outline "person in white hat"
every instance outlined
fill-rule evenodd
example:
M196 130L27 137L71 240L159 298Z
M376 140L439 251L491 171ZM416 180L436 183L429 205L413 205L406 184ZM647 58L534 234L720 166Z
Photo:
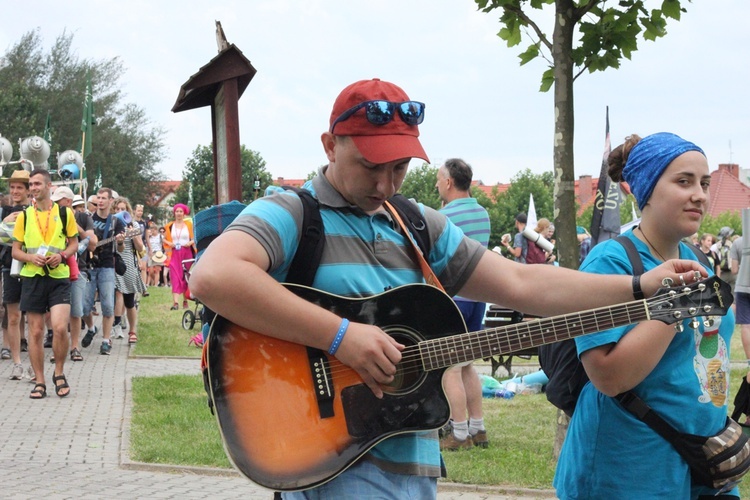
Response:
M95 234L92 216L73 206L77 202L77 207L82 207L84 203L81 195L75 195L67 186L57 187L51 198L62 207L72 207L79 233L79 238L82 243L86 242L88 248L79 249L77 260L79 268L85 270L88 266L88 250L95 250L98 239ZM75 361L84 361L79 345L81 329L81 320L83 316L83 304L88 280L84 279L71 280L70 299L70 360ZM86 322L90 329L95 328L90 315Z

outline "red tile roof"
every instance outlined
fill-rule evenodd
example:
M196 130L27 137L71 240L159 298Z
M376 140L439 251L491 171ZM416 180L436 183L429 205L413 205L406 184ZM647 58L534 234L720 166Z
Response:
M750 207L750 188L739 180L739 165L735 164L720 164L719 169L711 173L711 183L709 191L711 200L707 213L713 217L728 211L740 211L741 209Z

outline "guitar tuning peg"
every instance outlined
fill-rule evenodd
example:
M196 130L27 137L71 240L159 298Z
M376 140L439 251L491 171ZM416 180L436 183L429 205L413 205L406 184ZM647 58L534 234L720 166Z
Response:
M700 324L698 320L694 318L690 322L690 327L693 329L698 329L698 328Z
M672 286L674 282L671 278L667 277L662 280L662 285L665 287L672 287Z
M682 333L684 330L682 323L679 323L674 326L674 328L676 333Z

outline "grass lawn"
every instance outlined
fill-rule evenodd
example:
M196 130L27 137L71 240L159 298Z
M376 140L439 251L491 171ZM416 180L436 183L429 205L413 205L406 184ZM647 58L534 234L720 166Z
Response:
M188 345L190 338L200 332L201 324L197 318L192 330L187 330L182 327L182 320L185 310L181 309L175 311L169 310L173 302L170 288L164 287L149 287L149 297L142 297L140 301L139 310L138 343L132 348L131 353L137 356L177 356L200 357L200 349ZM195 302L188 301L189 311L195 311Z
M545 394L519 395L512 399L484 399L485 420L491 442L489 448L446 453L444 457L447 467L449 481L485 485L507 485L526 488L550 489L556 466L552 449L556 425L556 409L546 401ZM201 377L181 375L155 378L138 377L133 379L133 393L134 405L131 434L131 459L139 462L216 467L231 467L224 452L215 418L208 409ZM182 310L170 311L171 295L166 288L150 288L151 295L141 301L140 339L135 351L135 355L184 356L199 356L200 350L186 346L189 338L199 332L199 321L190 332L181 327ZM744 360L738 328L732 340L732 360ZM741 378L746 370L732 370L730 409ZM746 480L740 488L741 498L750 498L750 484Z

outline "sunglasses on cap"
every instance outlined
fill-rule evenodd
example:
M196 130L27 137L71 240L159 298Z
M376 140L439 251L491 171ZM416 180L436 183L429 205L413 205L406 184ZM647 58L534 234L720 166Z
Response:
M340 122L347 120L359 110L364 108L367 120L374 125L384 125L392 121L397 111L400 116L402 121L409 125L418 125L422 123L424 119L425 104L417 101L408 101L397 103L384 100L370 100L359 104L343 112L331 125L330 132L333 133L336 125Z

